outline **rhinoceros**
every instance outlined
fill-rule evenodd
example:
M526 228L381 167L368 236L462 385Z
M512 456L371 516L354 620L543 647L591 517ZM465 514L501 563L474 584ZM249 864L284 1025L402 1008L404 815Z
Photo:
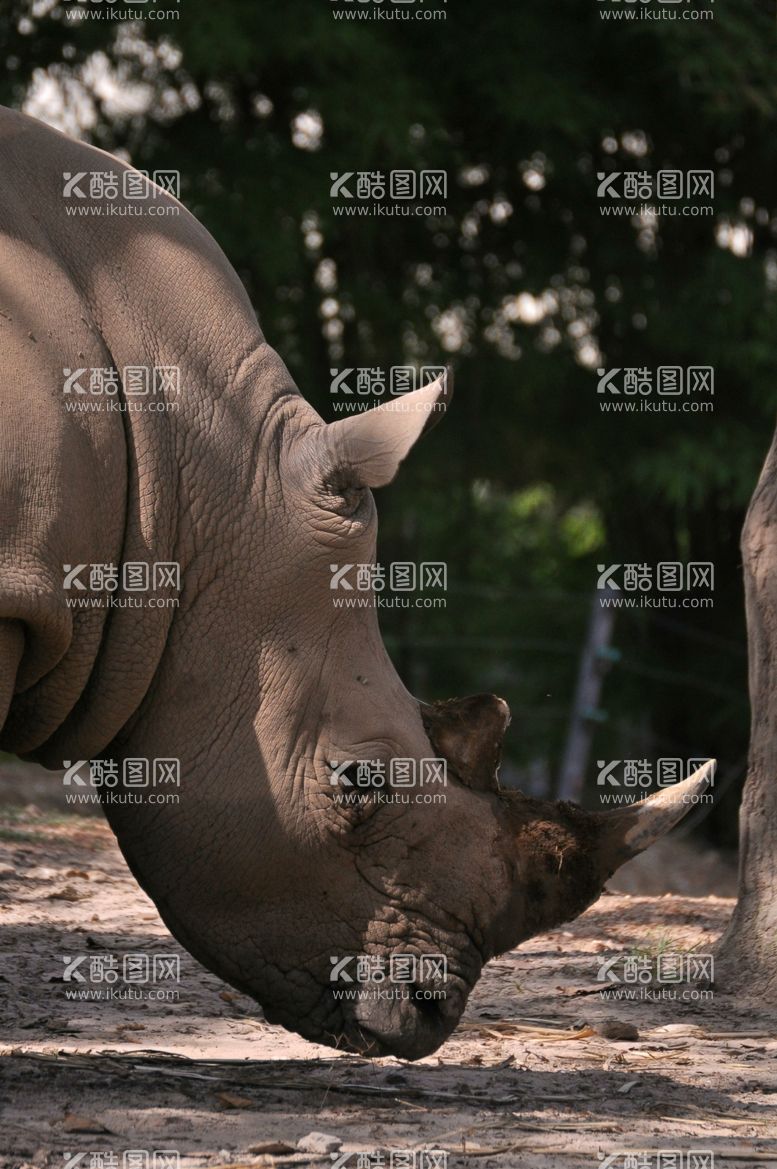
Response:
M333 605L332 565L373 563L377 539L373 489L387 486L416 441L448 404L449 379L327 425L308 403L263 334L242 283L209 233L174 197L122 161L17 112L1 111L0 131L0 747L55 769L76 760L178 759L180 800L102 801L127 863L174 936L199 962L262 1005L266 1018L311 1040L372 1056L424 1057L449 1037L487 960L577 915L593 902L616 867L674 826L706 784L710 768L631 807L594 814L566 802L544 802L499 788L497 770L509 709L493 694L421 704L404 688L381 641L375 607ZM337 798L342 762L445 760L445 804L395 799L375 784L348 800ZM154 601L132 606L123 576L109 604L70 604L98 586L71 579L83 566L179 565L180 579ZM113 396L98 409L68 407L92 393L85 370L114 370ZM180 375L138 404L133 371L172 368Z

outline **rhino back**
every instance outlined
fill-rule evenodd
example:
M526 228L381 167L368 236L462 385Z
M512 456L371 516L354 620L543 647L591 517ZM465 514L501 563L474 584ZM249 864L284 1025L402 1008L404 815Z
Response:
M0 745L57 766L62 755L90 757L108 744L144 698L163 651L173 615L160 610L109 613L99 609L75 612L68 607L63 586L63 565L185 559L180 520L187 507L182 470L190 461L195 434L210 432L216 402L233 394L272 394L279 375L241 283L211 236L176 200L160 192L154 201L169 215L68 216L62 175L82 171L127 171L125 163L22 115L2 108L0 116L0 621L5 624L8 645L24 637L22 661L0 661ZM181 386L175 415L68 412L63 395L64 369L178 366ZM3 728L2 717L12 693L14 697Z

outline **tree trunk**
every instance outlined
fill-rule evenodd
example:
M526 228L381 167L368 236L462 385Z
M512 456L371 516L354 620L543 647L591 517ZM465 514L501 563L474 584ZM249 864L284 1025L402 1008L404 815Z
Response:
M742 542L748 636L751 725L748 772L740 815L740 846L738 902L728 929L719 946L716 962L716 979L724 989L777 1006L777 438L776 434L746 516Z

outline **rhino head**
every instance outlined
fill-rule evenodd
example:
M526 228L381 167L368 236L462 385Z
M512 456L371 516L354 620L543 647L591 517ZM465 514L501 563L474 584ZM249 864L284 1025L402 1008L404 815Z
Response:
M268 1018L319 1042L362 1053L417 1058L429 1054L452 1032L486 960L578 914L595 900L615 868L677 822L705 775L630 809L595 815L567 803L544 803L499 789L496 776L509 709L501 699L486 695L422 705L403 687L383 647L374 607L334 603L333 568L374 562L377 522L371 488L383 487L447 398L442 381L376 409L326 426L299 394L282 399L242 489L233 483L232 518L200 531L179 616L174 618L161 666L140 716L118 739L126 753L182 757L181 806L106 809L129 863L178 939L205 965L261 1003ZM360 765L434 758L448 761L443 804L400 799L384 786L342 786ZM402 969L400 982L391 980L391 959ZM210 483L231 480L223 466Z

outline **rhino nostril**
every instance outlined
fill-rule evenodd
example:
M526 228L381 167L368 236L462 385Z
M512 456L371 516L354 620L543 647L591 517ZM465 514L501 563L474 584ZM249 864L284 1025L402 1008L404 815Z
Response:
M411 1000L419 1013L431 1022L441 1020L444 1016L443 1003L435 996L436 992L420 987L414 987Z

